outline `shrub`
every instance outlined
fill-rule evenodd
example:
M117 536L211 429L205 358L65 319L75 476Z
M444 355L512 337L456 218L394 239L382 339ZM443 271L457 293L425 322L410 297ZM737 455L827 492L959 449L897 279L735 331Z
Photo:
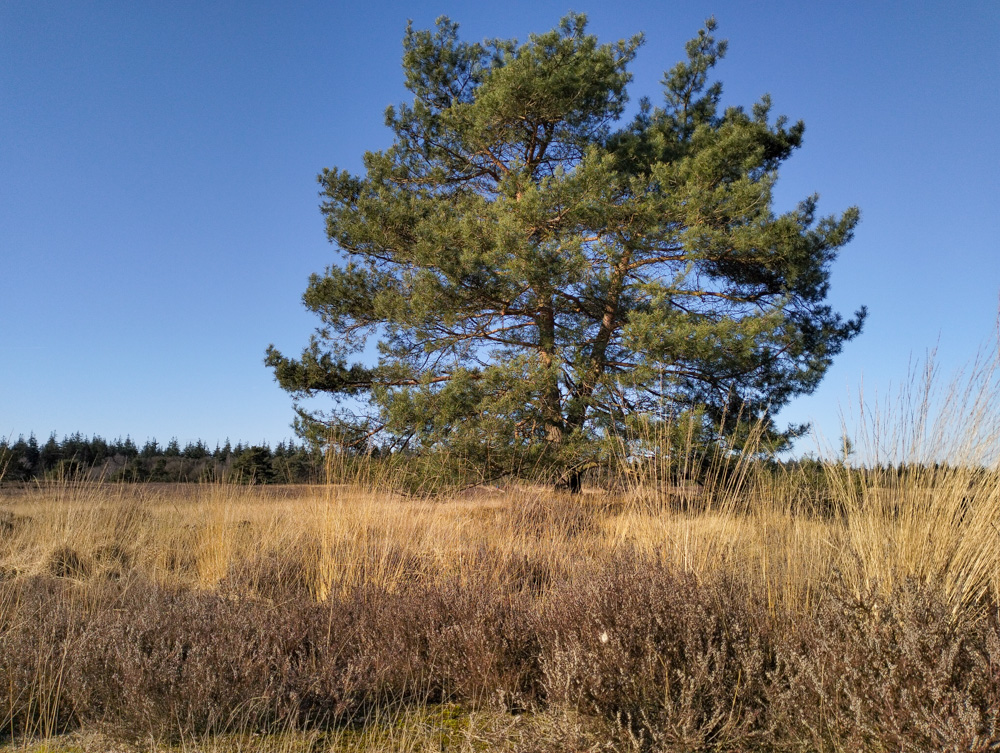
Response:
M772 688L771 708L785 748L810 751L873 750L924 751L988 751L1000 747L1000 637L996 607L954 612L941 592L931 586L910 581L885 598L875 591L853 598L831 590L814 619L798 620L780 653L780 673L783 679Z
M351 674L342 649L352 633L340 614L301 599L277 605L257 601L225 599L220 594L170 591L147 584L132 584L117 595L115 608L104 608L91 617L79 639L67 669L66 690L79 718L102 724L126 736L166 737L243 729L271 729L320 722L346 709L352 695Z
M0 697L0 736L6 733L13 735L55 734L71 727L75 721L72 702L68 699L64 684L66 668L75 656L72 647L79 633L79 625L70 595L74 586L66 581L42 576L0 583L0 691L5 697Z
M286 558L270 555L231 572L215 592L161 587L128 570L126 554L111 547L94 557L126 570L119 579L13 575L0 581L0 717L5 735L51 734L79 725L98 725L117 737L172 740L225 732L276 731L358 723L430 704L455 704L464 710L487 707L500 712L536 711L539 718L568 720L563 738L614 750L671 751L986 751L1000 748L1000 613L994 603L954 609L941 589L919 581L850 597L842 586L829 583L812 609L802 613L763 603L744 576L707 571L699 575L668 571L651 559L628 553L554 574L542 559L504 559L486 550L467 559L458 575L402 579L392 591L369 582L352 589L335 589L322 604L312 598L300 551ZM540 739L532 750L558 750Z
M738 581L722 577L707 583L691 575L670 573L634 557L620 557L603 569L553 595L551 609L541 629L544 684L549 700L621 723L624 733L640 746L674 750L733 750L751 748L765 737L765 714L769 677L775 663L767 613Z

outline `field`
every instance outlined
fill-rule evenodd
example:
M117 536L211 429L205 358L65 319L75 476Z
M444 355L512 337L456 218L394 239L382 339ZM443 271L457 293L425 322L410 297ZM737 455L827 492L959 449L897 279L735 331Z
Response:
M535 486L483 487L425 500L359 484L295 487L59 483L3 488L0 510L0 744L19 750L529 751L994 750L1000 745L1000 491L995 472L959 466L923 466L873 472L830 463L816 479L792 470L739 469L700 489L645 488L570 497Z

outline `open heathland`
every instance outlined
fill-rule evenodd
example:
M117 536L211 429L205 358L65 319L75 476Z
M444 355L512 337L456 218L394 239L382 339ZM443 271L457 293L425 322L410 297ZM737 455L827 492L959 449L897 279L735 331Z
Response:
M865 472L837 463L815 473L750 466L698 488L660 487L570 496L518 483L420 499L361 484L287 487L64 483L5 488L0 503L0 720L7 745L31 749L320 750L993 750L1000 742L1000 487L993 472L941 465Z

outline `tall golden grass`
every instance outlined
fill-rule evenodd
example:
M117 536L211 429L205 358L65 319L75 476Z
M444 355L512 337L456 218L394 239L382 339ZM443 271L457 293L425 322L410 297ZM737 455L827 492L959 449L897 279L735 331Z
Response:
M248 599L294 592L321 603L370 586L390 594L414 582L489 582L503 590L515 572L522 580L540 572L539 589L551 578L567 577L628 551L668 569L702 578L737 573L774 613L808 614L837 587L856 594L888 593L911 579L940 588L956 616L988 600L1000 603L1000 422L996 359L982 359L954 386L936 393L933 369L927 369L894 399L860 403L852 459L829 452L818 476L799 465L769 466L744 456L694 491L646 479L614 492L593 489L576 498L518 481L503 488L479 487L429 499L399 495L377 467L352 465L347 482L307 487L255 487L224 485L132 485L62 481L0 490L0 614L14 611L9 583L39 575L58 577L85 585L138 576L166 588L214 591L227 584ZM428 740L426 712L400 711L396 721L379 727L388 742L366 743L372 749L421 749ZM343 731L336 744L348 750L360 740ZM229 749L246 749L237 737L211 743ZM48 682L37 703L56 704ZM282 743L257 739L254 745L298 745L304 737ZM465 734L471 750L476 722L465 722Z

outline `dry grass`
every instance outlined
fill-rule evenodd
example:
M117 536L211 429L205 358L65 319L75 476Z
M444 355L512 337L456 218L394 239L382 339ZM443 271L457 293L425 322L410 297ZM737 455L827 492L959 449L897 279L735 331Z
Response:
M740 459L699 488L635 485L630 491L570 497L525 484L430 498L400 496L371 468L347 484L307 487L58 483L0 490L0 741L28 750L105 750L116 747L217 751L730 750L998 750L1000 741L1000 484L996 371L975 366L965 388L934 395L930 378L896 405L904 427L890 428L885 406L862 414L856 465L832 461L820 469L769 469Z
M537 488L481 489L450 498L416 499L354 487L120 486L77 484L10 490L1 502L0 639L8 651L36 651L30 662L3 667L8 735L14 741L80 729L57 744L76 750L99 749L138 727L147 730L133 745L171 745L182 750L561 750L610 744L615 749L763 750L791 732L767 732L756 722L764 706L802 717L793 681L822 706L832 689L805 681L830 669L808 665L819 654L841 662L848 648L872 639L867 622L838 623L858 605L874 605L876 616L903 611L903 634L880 637L873 663L914 630L936 635L996 621L1000 566L1000 510L995 473L958 468L863 472L832 465L826 473L833 504L822 512L802 503L802 478L760 473L741 482L739 494L706 496L700 509L673 510L660 495L588 495L576 500ZM241 679L240 661L266 686L276 658L287 645L315 632L324 620L351 634L311 660L317 677L350 677L370 690L331 690L313 714L282 695L266 713L250 683L231 704L205 681L217 675ZM973 640L942 638L942 651L974 650L957 681L972 687L1000 665L998 637L987 630ZM206 647L203 670L183 669L170 644L144 657L120 654L129 641L150 641L160 634ZM110 662L131 673L134 713L99 696L125 693L87 680ZM725 723L698 710L722 702L734 683L750 692L744 702L754 713ZM714 630L721 630L699 670L646 664L645 654L683 661ZM662 701L651 700L648 690L670 682L674 670L705 688ZM169 709L169 693L199 694L201 703L228 708L221 716ZM858 712L852 705L823 721L810 750L831 749L829 729L844 735L843 716ZM988 709L964 721L962 740L973 740L991 725ZM212 654L214 641L251 647L230 656ZM594 641L615 619L622 621L607 648ZM187 671L188 679L163 686L156 673ZM612 679L630 661L637 686ZM818 620L829 622L829 636L801 632ZM516 625L526 644L510 649L518 639L493 624ZM306 687L294 672L288 678L293 696ZM935 604L922 612L907 604L925 598ZM904 721L898 739L912 739L912 722ZM674 729L671 714L686 719L690 728ZM777 672L786 679L772 688L764 680ZM918 666L913 675L928 683L928 669ZM943 693L953 693L953 679L940 680ZM874 736L857 749L879 749ZM259 632L250 635L238 626L251 622ZM756 624L759 634L732 632ZM875 688L880 677L858 679ZM592 657L613 650L603 664Z
M19 490L0 500L0 572L24 576L46 574L86 581L135 573L168 588L216 589L227 577L238 577L251 594L259 586L302 589L319 601L367 585L391 592L410 581L469 576L468 564L475 563L475 576L501 578L515 563L535 563L553 573L568 574L583 563L599 561L626 550L642 553L669 569L697 574L736 569L767 591L769 601L790 609L806 606L817 585L843 579L859 594L876 585L888 590L911 578L943 586L957 607L1000 592L1000 486L996 472L953 467L864 473L831 465L826 471L835 513L822 515L796 504L797 482L793 475L766 475L745 484L740 496L718 501L710 508L685 512L625 495L588 494L577 500L535 488L481 489L453 498L417 499L347 487L148 486L73 484ZM484 561L495 571L483 573Z

